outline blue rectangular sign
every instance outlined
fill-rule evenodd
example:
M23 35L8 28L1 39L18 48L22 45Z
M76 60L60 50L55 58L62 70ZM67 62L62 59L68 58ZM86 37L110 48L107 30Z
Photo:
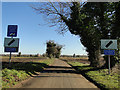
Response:
M3 48L6 50L3 51L8 52L18 52L18 47L7 47Z
M16 25L8 25L8 29L7 36L10 37L16 37L17 35L17 30L18 26Z
M104 54L107 55L115 55L115 50L104 50Z

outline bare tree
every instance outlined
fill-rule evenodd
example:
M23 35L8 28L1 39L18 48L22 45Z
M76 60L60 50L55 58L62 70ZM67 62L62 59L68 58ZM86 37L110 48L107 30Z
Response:
M68 25L66 25L68 21L70 18L71 11L70 7L74 4L76 3L72 2L44 2L44 3L42 2L38 4L34 4L30 6L36 11L34 12L37 12L39 14L43 14L44 17L43 17L47 23L47 25L48 23L50 27L57 26L59 27L56 31L60 33L61 34L65 33L65 32L69 31L68 29ZM81 4L81 7L85 4L83 3L78 2Z

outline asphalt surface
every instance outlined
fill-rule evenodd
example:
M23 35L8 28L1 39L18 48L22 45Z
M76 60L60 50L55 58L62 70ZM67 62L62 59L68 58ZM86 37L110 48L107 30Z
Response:
M19 88L92 88L90 89L95 88L99 90L94 84L90 82L86 79L80 74L77 74L75 69L74 69L69 65L65 62L61 60L57 59L55 59L54 63L49 67L47 68L37 76L35 76Z

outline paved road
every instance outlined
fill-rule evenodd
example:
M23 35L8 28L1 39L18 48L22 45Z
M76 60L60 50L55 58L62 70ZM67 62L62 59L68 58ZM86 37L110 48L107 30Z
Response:
M24 86L20 88L97 88L96 86L84 78L81 74L77 74L75 73L75 69L74 69L69 65L65 62L61 60L57 59L56 59L54 63L48 68L47 68L41 73L37 76L36 76L28 81L28 82L23 85Z

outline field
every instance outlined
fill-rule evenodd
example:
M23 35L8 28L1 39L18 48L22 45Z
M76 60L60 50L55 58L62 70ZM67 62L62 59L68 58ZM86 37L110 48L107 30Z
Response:
M61 57L60 59L65 61L68 62L79 62L85 64L90 64L89 60L88 62L88 57L87 56L84 56L80 57ZM100 64L101 66L104 65L105 61L103 58L104 57L101 57Z
M25 62L32 61L35 60L33 61L37 60L35 61L40 60L48 59L45 57L16 57L12 56L11 59L12 62ZM9 62L9 56L2 56L2 62Z
M91 62L88 61L88 57L87 56L85 57L60 57L60 59L65 61L68 62L80 62L86 64L84 63L89 64Z

